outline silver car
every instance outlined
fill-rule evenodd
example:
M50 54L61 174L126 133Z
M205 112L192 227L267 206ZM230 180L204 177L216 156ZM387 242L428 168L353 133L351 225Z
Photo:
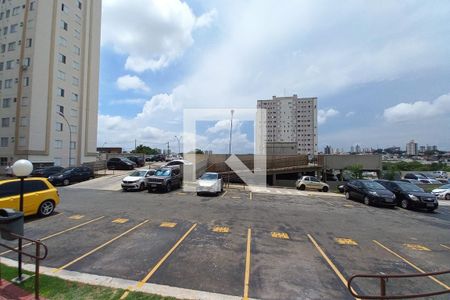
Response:
M213 172L207 172L202 175L197 181L197 195L201 194L202 193L209 193L217 195L221 192L223 191L223 180L221 174Z
M121 186L124 191L133 190L143 190L147 188L147 178L155 173L155 169L150 169L148 170L137 170L133 172L124 178L123 178Z

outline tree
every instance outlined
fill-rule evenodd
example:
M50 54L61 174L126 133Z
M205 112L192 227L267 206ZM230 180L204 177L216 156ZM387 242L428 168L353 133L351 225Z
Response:
M131 151L131 153L137 153L141 154L152 155L159 154L160 152L160 150L155 148L150 148L152 147L145 146L141 144L142 145L137 146L135 150Z
M361 179L362 177L362 172L363 166L359 164L356 164L349 166L345 168L347 170L351 172L353 178L357 179Z

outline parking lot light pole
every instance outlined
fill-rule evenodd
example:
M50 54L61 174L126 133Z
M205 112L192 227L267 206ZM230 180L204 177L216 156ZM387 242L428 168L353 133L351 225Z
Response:
M24 179L31 174L33 170L33 166L31 162L24 159L22 159L15 162L12 167L13 172L20 180L20 194L19 207L19 211L23 212L23 206L24 198L23 200L24 190ZM20 282L22 281L22 240L20 237L18 240L18 274L17 281Z
M67 119L63 113L59 112L57 113L64 119L67 124L69 131L69 162L68 166L71 167L71 150L72 134L72 130L68 120Z
M178 154L180 155L181 154L180 141L182 138L182 136L179 137L175 136L176 140L177 138L178 146Z

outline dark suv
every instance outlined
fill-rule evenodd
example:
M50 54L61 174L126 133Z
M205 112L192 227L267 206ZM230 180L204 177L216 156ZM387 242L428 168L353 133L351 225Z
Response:
M170 192L173 188L177 188L181 187L182 183L182 175L180 167L164 167L156 170L155 174L147 178L147 184L148 192L153 192L151 191L158 190L168 192Z
M110 170L118 169L119 170L132 170L136 167L136 163L133 162L126 158L118 157L114 157L116 158L110 158L107 162L107 168Z
M131 157L127 157L127 158L135 163L136 163L137 167L141 167L145 165L145 161L144 158L136 156L129 156Z
M69 167L58 173L50 176L48 179L53 185L59 185L57 184L68 185L74 182L80 182L95 178L94 177L94 173L93 170L87 167Z
M43 177L47 178L52 175L60 172L65 169L64 168L60 166L52 166L50 167L40 168L33 170L31 174L29 174L33 177Z
M438 208L438 202L435 195L426 192L421 188L413 184L407 182L399 181L375 180L379 183L395 194L397 198L399 206L405 209L415 208L419 208L426 209L431 212Z

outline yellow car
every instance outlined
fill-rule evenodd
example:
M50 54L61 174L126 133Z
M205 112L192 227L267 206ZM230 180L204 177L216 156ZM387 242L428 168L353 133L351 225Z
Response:
M44 217L52 214L56 206L60 201L59 195L57 190L46 178L35 178L31 177L24 180L24 198L23 207L25 216L38 214L40 216ZM0 208L11 208L19 211L20 191L20 179L10 179L6 180L0 181Z

